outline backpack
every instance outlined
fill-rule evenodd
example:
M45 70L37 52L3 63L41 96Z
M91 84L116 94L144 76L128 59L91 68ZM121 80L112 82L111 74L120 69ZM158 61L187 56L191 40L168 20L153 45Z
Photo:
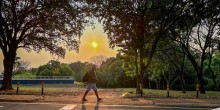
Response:
M85 82L87 82L89 79L89 72L86 72L86 73L83 77L82 81Z

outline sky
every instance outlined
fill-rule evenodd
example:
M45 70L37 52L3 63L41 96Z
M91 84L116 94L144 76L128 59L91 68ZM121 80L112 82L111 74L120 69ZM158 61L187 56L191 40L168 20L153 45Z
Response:
M17 53L17 57L21 57L22 60L30 62L30 67L38 67L47 63L51 60L58 60L63 63L69 63L78 61L85 62L89 61L90 58L94 56L103 55L107 57L115 57L117 53L117 48L114 49L110 48L109 47L108 41L107 34L105 34L102 26L100 23L96 22L95 29L92 29L92 27L86 27L80 40L81 43L79 49L79 53L77 53L74 51L66 51L66 54L64 59L58 59L58 57L56 56L50 56L52 55L48 52L42 51L39 53L33 52L35 51L27 52L26 50L22 49L18 49ZM3 58L2 51L0 51L0 72L4 71L3 70Z

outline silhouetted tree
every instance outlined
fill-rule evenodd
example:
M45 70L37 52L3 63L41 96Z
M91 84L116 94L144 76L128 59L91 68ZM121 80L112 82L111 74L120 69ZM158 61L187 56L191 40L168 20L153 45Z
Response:
M29 51L33 50L38 52L44 49L52 54L58 55L60 57L64 57L65 53L64 45L70 50L74 50L78 51L79 40L77 36L81 36L85 24L89 21L86 17L88 14L83 13L88 11L84 8L86 8L86 4L81 3L77 0L1 0L0 3L0 47L3 53L4 58L3 62L4 66L4 76L2 85L1 90L8 90L12 89L11 79L12 77L13 64L15 63L16 53L19 48L23 48Z

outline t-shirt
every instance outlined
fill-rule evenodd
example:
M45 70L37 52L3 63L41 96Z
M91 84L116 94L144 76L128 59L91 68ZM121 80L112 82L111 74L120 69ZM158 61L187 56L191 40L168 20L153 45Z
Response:
M88 83L96 83L97 81L97 77L95 71L90 70L89 73L89 78Z

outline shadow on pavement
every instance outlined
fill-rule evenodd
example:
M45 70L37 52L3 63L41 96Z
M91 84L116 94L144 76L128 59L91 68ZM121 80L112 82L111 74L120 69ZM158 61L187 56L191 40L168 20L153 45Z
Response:
M95 104L94 110L98 110L99 108L99 101L97 101L96 106ZM86 110L85 102L82 102L82 110Z

